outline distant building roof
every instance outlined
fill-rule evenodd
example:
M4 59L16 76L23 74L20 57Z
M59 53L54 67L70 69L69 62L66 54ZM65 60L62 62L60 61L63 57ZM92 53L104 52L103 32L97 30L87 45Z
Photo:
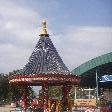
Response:
M105 64L112 63L112 52L105 54L90 60L87 62L81 65L73 70L72 69L72 73L79 75L81 75L99 66L101 66Z
M81 65L73 70L72 71L73 74L77 74L77 75L81 76L81 80L80 85L83 86L95 87L96 85L96 70L98 75L98 79L100 82L101 77L105 75L111 75L112 73L112 52L105 54L100 56L88 61L88 62L85 63ZM107 83L109 82L105 83L104 85L104 83L100 83L99 86L100 87L107 88L111 88L111 86L112 82Z

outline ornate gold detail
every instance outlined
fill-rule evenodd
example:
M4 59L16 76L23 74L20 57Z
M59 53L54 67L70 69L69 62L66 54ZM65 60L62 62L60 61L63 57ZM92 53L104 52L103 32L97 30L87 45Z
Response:
M47 33L46 20L43 20L42 23L42 28L40 34L40 36L44 37L48 37L50 35Z

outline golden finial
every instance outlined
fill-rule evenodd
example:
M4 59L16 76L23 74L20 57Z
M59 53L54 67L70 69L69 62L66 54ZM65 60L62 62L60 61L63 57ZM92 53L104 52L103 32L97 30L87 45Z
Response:
M50 35L47 33L46 20L43 20L42 23L42 28L40 34L41 37L48 37Z

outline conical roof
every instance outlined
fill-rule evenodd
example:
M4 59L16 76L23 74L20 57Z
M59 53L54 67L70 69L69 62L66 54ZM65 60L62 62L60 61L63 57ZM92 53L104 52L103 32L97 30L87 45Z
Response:
M76 76L71 74L67 67L66 67L58 53L51 40L48 33L47 32L46 25L46 21L44 21L42 22L43 26L40 34L40 38L35 47L30 57L28 63L22 68L24 69L18 70L18 72L10 77L9 81L10 83L21 84L36 85L42 85L45 80L46 82L47 80L48 84L54 85L67 83L72 84L78 84L80 80L80 78Z
M25 74L23 75L34 74L63 74L67 75L65 74L70 74L70 73L67 67L66 67L58 53L51 40L49 37L49 34L47 32L46 22L44 19L42 22L42 27L40 35L40 38L31 55L29 59L29 61L25 66L23 69L19 70L19 74Z
M63 74L67 75L65 74L70 74L70 73L67 67L66 67L58 53L51 40L49 37L41 37L40 35L40 38L31 55L29 59L29 61L25 66L24 68L19 71L19 74L26 74L24 75L33 74Z

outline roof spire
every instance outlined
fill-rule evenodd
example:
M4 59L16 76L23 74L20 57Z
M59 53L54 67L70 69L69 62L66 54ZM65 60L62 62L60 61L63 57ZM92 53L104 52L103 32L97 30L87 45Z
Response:
M49 34L47 33L46 20L44 18L42 21L42 26L41 31L39 36L44 37L49 37Z

